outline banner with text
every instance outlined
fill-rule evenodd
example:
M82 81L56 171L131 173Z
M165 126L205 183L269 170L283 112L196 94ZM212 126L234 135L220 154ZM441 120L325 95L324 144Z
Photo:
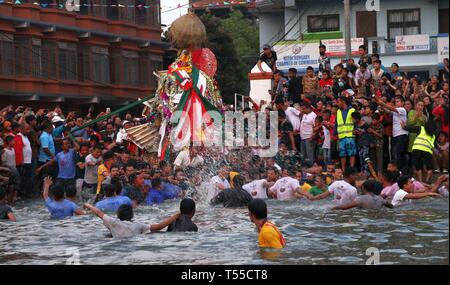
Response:
M345 57L346 53L345 39L334 39L330 40L322 40L322 44L326 46L327 50L326 55L330 57ZM359 46L364 45L364 38L352 38L351 41L351 45L352 55L354 56L358 56L359 54Z
M438 36L437 40L438 48L438 63L442 64L445 58L449 58L449 36L447 35L445 36Z
M404 35L400 36L396 36L396 51L397 53L406 52L427 51L431 50L430 49L430 39L429 35Z
M319 67L318 60L320 56L319 51L319 42L314 43L307 43L285 44L279 44L274 46L274 50L277 54L278 59L277 62L277 68L285 71L291 68L296 68L299 73L304 73L307 67L311 66L316 69Z

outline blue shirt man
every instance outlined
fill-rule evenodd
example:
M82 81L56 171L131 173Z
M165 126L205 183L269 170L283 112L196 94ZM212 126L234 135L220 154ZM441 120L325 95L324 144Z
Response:
M48 161L52 160L52 157L46 153L45 153L43 149L46 148L54 155L55 153L55 146L52 135L46 131L43 131L40 137L40 147L38 161L44 163Z
M56 201L50 198L45 199L45 204L50 213L52 218L55 219L63 219L67 217L70 217L75 215L75 213L79 208L76 204L66 199L65 199L61 201Z
M76 174L76 167L75 158L76 152L72 149L70 149L66 152L62 151L57 154L55 158L57 163L58 163L58 170L59 168L58 177L60 179L74 179Z
M128 205L132 206L132 202L131 199L125 196L114 196L112 197L108 197L101 201L97 203L96 202L96 207L101 210L105 212L117 212L120 206L126 204L124 205Z
M155 189L151 189L146 199L146 205L150 205L159 204L163 203L165 200L174 199L177 197L177 194L173 192L167 192Z

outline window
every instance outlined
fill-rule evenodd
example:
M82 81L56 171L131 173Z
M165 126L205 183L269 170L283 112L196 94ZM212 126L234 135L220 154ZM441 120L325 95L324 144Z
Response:
M141 53L139 56L139 66L140 84L147 87L151 85L152 68L151 67L151 59L148 53Z
M11 34L4 34L0 33L0 75L13 75L13 35Z
M321 15L319 16L308 16L308 32L313 33L318 32L339 31L340 29L340 20L339 15Z
M15 53L15 74L19 76L31 76L31 38L27 37L14 37Z
M90 79L96 82L106 83L110 83L109 74L110 70L109 69L109 57L107 48L99 47L91 47L91 69L90 67L91 74Z
M134 86L138 86L139 84L139 59L138 54L137 52L129 51L124 51L122 52L123 64L123 84L128 85Z
M119 0L110 0L109 2L108 0L107 13L107 18L111 20L119 20L119 10L118 3L119 5Z
M388 10L388 35L389 39L395 39L396 36L403 35L412 35L421 33L420 20L420 9L410 9L406 10Z
M42 54L41 39L37 38L33 38L31 39L32 59L32 65L31 63L32 69L32 73L33 77L41 77L42 75Z
M77 80L77 53L76 44L72 43L64 42L58 42L58 58L59 80Z
M160 1L158 0L151 1L149 0L135 0L135 2L136 24L141 25L153 26L160 27ZM149 9L144 8L146 5L150 7Z
M131 23L135 23L135 1L133 0L120 0L120 4L123 6L119 9L119 20Z
M56 73L57 67L57 59L56 61L57 46L56 41L43 41L42 44L42 57L43 75L45 78L53 80L57 79L57 71Z
M121 75L121 68L122 62L121 51L119 50L114 49L110 51L110 73L111 83L114 84L122 84Z

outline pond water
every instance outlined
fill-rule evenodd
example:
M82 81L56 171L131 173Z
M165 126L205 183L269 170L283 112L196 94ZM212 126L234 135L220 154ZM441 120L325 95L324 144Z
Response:
M228 209L199 204L194 219L199 228L199 233L153 233L126 240L112 239L99 218L89 215L63 220L50 220L48 212L41 200L23 202L16 205L14 209L18 223L0 222L0 264L65 264L68 257L72 255L74 248L78 250L81 264L225 264L365 264L370 255L366 255L367 248L376 248L379 252L381 264L449 264L449 201L444 198L420 200L406 206L392 210L388 209L378 212L372 212L359 210L341 211L330 211L331 201L327 200L312 203L305 200L288 202L268 201L270 220L277 224L286 237L287 247L280 251L257 248L257 228L249 221L247 209ZM147 223L155 223L176 212L179 206L179 201L169 201L162 205L150 207L141 207L135 210L135 220Z

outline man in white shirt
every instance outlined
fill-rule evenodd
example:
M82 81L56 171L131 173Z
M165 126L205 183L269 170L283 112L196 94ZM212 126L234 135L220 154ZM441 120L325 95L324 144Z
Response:
M222 165L217 175L211 178L211 181L212 187L209 189L207 199L208 203L210 201L220 193L220 191L231 188L231 186L228 180L226 179L229 177L229 173L230 171L228 166L224 165Z
M134 237L134 236L150 232L154 232L159 231L167 227L179 218L180 214L176 214L170 217L158 224L147 225L137 222L132 222L133 216L133 209L131 205L121 205L117 212L117 218L112 217L104 213L97 208L89 204L85 204L84 207L92 212L96 215L103 220L104 225L108 228L114 238L122 239Z
M357 197L357 189L353 186L356 180L358 171L354 167L350 167L345 169L344 180L338 180L333 183L329 186L328 191L325 192L317 196L311 197L310 200L319 200L324 199L333 194L334 198L333 202L338 206L347 205L353 202Z
M30 141L28 137L31 130L31 126L25 123L20 126L20 131L18 135L20 135L22 139L23 145L23 153L24 163L22 166L20 176L24 179L21 179L20 196L31 197L32 193L33 186L31 177L33 176L32 169L32 150Z
M204 161L203 157L198 153L198 149L196 147L192 147L189 149L187 149L180 152L176 158L174 162L175 169L176 168L181 168L183 169L187 167L196 167L201 165L205 162Z
M97 189L98 173L98 167L102 162L102 151L100 147L99 146L95 146L91 154L88 155L85 160L85 172L83 190L86 189L91 192L89 193L95 194Z
M384 102L379 98L375 97L376 102L386 110L392 112L393 120L393 133L391 145L392 154L391 152L392 160L396 162L401 171L405 165L406 161L407 147L409 142L408 131L404 130L402 126L407 124L407 112L404 106L404 100L402 96L397 96L394 100L394 106L389 105Z
M315 142L313 138L314 134L315 120L317 116L312 110L312 106L308 103L304 103L301 107L301 120L300 127L301 149L301 154L304 161L305 166L310 167L314 163L315 159Z
M253 199L268 199L267 191L268 189L269 188L273 186L278 178L278 170L275 168L271 168L267 170L267 178L265 179L254 180L251 182L242 186L243 189L247 191L251 196L252 194Z
M285 176L277 180L273 186L269 188L269 192L273 198L282 201L298 199L302 195L299 193L300 189L300 185L298 180L289 176ZM288 170L288 175L294 175L293 170Z
M432 197L441 196L437 193L431 192L413 193L414 191L414 185L412 179L408 176L402 175L397 179L397 183L400 189L395 194L391 202L392 206L399 206L410 202L410 200L417 199L421 199L427 197Z

